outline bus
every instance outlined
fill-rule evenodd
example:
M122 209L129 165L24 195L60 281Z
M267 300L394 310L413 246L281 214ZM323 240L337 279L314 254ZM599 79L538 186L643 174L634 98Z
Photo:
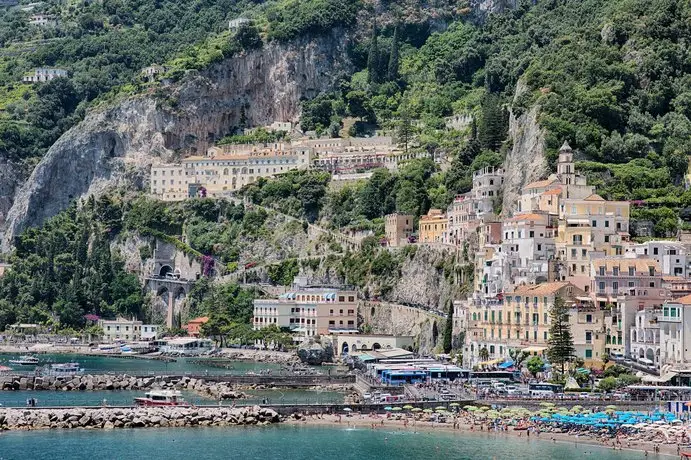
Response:
M472 371L469 377L471 381L491 381L512 382L516 382L520 381L520 371Z
M558 384L554 384L541 382L539 383L529 383L529 391L530 397L552 397L558 395L563 394L563 386Z

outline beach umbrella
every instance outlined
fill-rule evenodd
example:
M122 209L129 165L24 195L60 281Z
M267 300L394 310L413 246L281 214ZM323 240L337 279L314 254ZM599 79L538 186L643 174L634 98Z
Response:
M12 369L12 368L5 366L0 366L0 372L11 371Z
M431 413L434 411L431 409L424 409L423 412L426 413Z
M554 407L555 405L554 403L546 402L541 402L540 405L541 407L550 408Z
M417 407L415 408L414 408L410 411L415 412L421 412L422 410L422 409Z
M393 407L389 406L384 407L384 410L387 411L392 411L393 409Z
M490 410L490 408L486 406L482 406L484 407L480 407L479 410L485 412L489 410Z
M471 405L467 405L463 407L465 408L464 409L468 411L473 411L478 409L478 407L476 406Z
M435 410L446 410L446 407L444 406L439 406L435 407Z
M454 402L449 405L452 407L458 407L461 405L458 403Z
M411 405L405 405L404 404L403 409L410 410L415 408Z
M352 409L348 407L346 407L342 409L344 410L342 411L351 412L352 412Z
M400 407L395 407L391 410L396 411L401 411L404 410Z

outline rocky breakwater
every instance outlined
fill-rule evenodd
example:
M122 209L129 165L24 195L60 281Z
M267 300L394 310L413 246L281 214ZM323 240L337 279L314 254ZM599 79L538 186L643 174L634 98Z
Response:
M112 408L32 409L6 409L0 411L0 430L68 429L72 428L95 429L162 427L265 425L280 422L280 417L278 413L270 409L253 406L254 407L230 408L226 407L212 408L164 407L135 408L131 409Z
M223 399L237 399L247 397L244 393L234 390L231 384L223 382L208 382L202 379L195 379L187 377L171 377L167 376L145 377L136 377L124 375L82 375L71 377L34 377L6 376L0 377L0 389L5 391L22 390L73 391L126 390L142 391L152 389L169 389L194 391L203 396L218 400Z

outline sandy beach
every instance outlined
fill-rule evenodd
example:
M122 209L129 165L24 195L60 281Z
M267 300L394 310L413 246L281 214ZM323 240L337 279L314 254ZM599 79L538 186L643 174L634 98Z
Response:
M382 414L374 415L353 413L349 418L345 415L317 414L309 415L299 420L292 418L287 419L284 423L298 425L358 427L367 429L419 431L459 433L466 435L481 436L489 439L494 438L510 437L523 439L527 442L554 442L605 447L609 449L645 453L649 456L679 457L676 445L658 444L660 451L654 453L655 443L640 441L631 441L625 438L621 438L621 445L615 445L615 439L608 439L604 442L594 437L581 435L577 436L565 433L537 432L517 431L510 427L506 430L496 431L487 428L487 424L481 430L479 425L472 425L468 419L459 416L455 429L453 421L442 423L408 419L397 420Z

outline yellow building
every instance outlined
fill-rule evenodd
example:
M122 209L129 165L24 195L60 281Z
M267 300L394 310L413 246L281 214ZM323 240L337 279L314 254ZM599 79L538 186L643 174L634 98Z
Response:
M507 293L502 300L475 302L470 305L468 338L470 343L470 352L474 359L476 365L479 361L479 351L483 348L487 348L490 360L506 357L509 349L520 349L535 353L546 351L549 334L551 309L557 296L561 296L569 306L575 305L577 297L584 297L586 292L567 282L550 282L536 285L524 285L516 287L513 292Z
M580 288L588 291L590 284L590 261L595 252L599 256L623 256L623 242L629 239L629 218L630 214L629 203L624 201L607 201L595 193L583 199L567 199L561 200L559 208L559 231L556 240L557 256L562 265L561 280L571 282Z
M448 220L445 214L439 209L430 209L427 215L421 217L419 223L419 243L443 243L443 238L448 226Z

